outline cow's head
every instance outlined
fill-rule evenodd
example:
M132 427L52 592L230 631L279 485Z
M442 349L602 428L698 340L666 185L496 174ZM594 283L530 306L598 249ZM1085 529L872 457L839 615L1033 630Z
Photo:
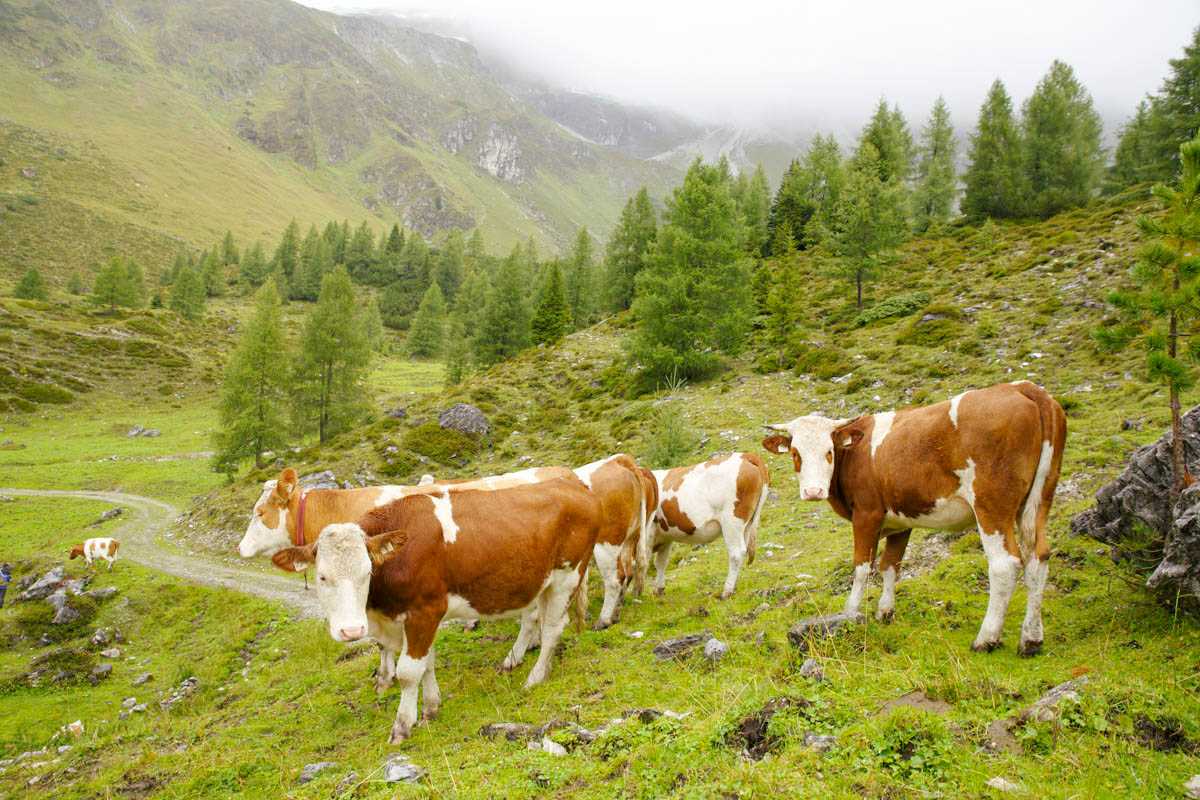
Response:
M265 481L261 495L254 507L248 527L239 545L239 552L242 557L248 558L261 554L271 555L291 544L292 540L288 527L289 504L298 487L298 476L293 468L285 468L278 479Z
M80 558L84 556L84 545L79 544L73 546L70 552L69 557L71 559Z
M366 609L373 566L383 561L404 537L393 532L368 538L361 527L354 523L337 523L326 526L314 544L282 548L272 556L273 564L287 571L302 572L315 565L318 601L327 620L330 634L335 641L348 642L355 641L367 635Z
M763 447L773 453L791 453L792 458L799 485L800 498L804 500L823 500L828 498L834 473L835 459L835 450L853 446L863 436L862 431L854 429L842 430L848 421L844 419L832 419L816 415L807 415L785 423L766 425L774 433L763 440Z

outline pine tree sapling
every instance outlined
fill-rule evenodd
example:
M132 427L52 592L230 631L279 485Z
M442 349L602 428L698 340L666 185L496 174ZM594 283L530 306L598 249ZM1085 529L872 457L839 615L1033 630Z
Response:
M1141 217L1138 224L1147 240L1131 272L1132 288L1112 293L1109 299L1122 315L1119 324L1097 330L1096 336L1103 349L1116 351L1137 342L1146 350L1149 376L1168 388L1172 430L1173 496L1191 482L1184 462L1180 394L1196 385L1195 361L1200 360L1200 195L1200 136L1180 147L1181 175L1176 186L1156 185L1153 190L1166 212L1160 217Z
M566 292L559 264L555 261L551 263L547 277L541 291L532 321L532 339L534 344L552 344L560 340L570 329L571 317L567 302Z

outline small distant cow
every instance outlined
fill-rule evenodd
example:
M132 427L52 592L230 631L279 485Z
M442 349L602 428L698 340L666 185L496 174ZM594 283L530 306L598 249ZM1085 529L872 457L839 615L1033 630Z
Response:
M1050 552L1045 529L1060 471L1066 436L1066 420L1061 406L1043 389L1025 380L966 392L934 405L838 420L810 415L766 427L778 433L762 440L768 452L791 454L802 500L828 501L836 513L852 522L854 537L854 581L845 609L857 614L881 536L887 540L880 566L883 582L876 618L889 621L894 613L895 589L901 563L913 526L955 531L977 526L989 566L989 604L973 649L987 652L999 645L1005 615L1023 562L1028 596L1019 650L1023 656L1038 653L1044 640L1041 608Z
M272 559L281 568L298 572L315 563L319 600L326 616L331 637L338 641L355 641L369 634L396 653L395 674L403 689L390 740L394 743L408 738L417 720L418 690L424 691L424 718L433 719L440 706L440 693L434 673L434 641L440 621L448 618L471 619L521 615L521 630L502 668L511 669L521 662L537 628L542 651L525 684L527 688L545 681L573 599L577 612L582 585L602 521L601 505L595 494L574 476L490 491L445 489L404 497L375 509L355 523L330 525L313 544L279 550Z
M664 593L666 571L671 543L706 544L723 535L728 555L728 571L720 598L725 599L733 595L742 565L753 562L756 546L756 533L769 490L769 472L762 459L756 453L733 453L715 457L706 462L692 466L653 471L658 490L658 502L654 518L655 536L653 547L655 570L655 594Z
M69 556L71 560L82 556L89 568L95 559L104 559L108 564L108 570L111 571L120 543L117 539L106 537L100 538L90 538L72 548Z

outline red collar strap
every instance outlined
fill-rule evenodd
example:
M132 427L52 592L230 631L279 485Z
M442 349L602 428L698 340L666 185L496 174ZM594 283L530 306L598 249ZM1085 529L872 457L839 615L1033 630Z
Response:
M307 496L307 492L301 489L298 505L298 510L296 524L296 542L297 546L305 546L304 515Z

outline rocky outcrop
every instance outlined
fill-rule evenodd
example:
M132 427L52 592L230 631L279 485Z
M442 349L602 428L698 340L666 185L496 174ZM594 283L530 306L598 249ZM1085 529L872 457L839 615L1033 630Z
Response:
M1119 554L1125 547L1138 547L1158 560L1149 564L1148 586L1172 597L1190 598L1195 602L1200 596L1200 486L1189 487L1174 504L1170 498L1172 434L1169 430L1157 442L1135 450L1122 474L1097 492L1096 505L1077 515L1071 522L1072 533L1089 536L1115 546ZM1191 474L1200 473L1200 405L1185 413L1182 419L1184 458Z
M477 164L491 175L504 181L512 183L520 181L525 172L521 160L521 149L516 136L511 132L493 123L489 128L487 135L480 147Z
M491 434L490 422L480 409L470 404L458 403L441 413L438 420L440 427L444 429L450 429L474 436L486 437Z

